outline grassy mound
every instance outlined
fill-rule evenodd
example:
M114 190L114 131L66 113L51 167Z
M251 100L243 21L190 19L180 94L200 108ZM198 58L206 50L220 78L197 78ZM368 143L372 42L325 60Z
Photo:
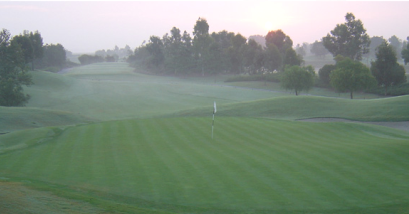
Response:
M365 121L409 121L409 96L405 96L389 98L364 100L355 100L331 98L321 97L303 96L298 97L294 96L280 97L270 99L230 104L218 105L217 116L234 116L257 117L262 117L286 119L300 119L322 117L344 118L347 119ZM175 114L179 116L206 116L210 114L209 108L198 108L193 110L183 111Z
M35 108L19 107L0 107L0 133L5 133L20 130L32 128L36 128L50 126L59 126L72 125L94 121L86 117L68 112L51 110L47 110Z
M407 178L409 170L409 137L407 133L377 126L339 123L314 123L242 118L216 117L214 140L211 139L211 117L203 118L185 117L187 118L147 119L105 122L66 128L65 130L54 130L51 134L45 129L38 130L35 145L5 153L0 156L0 176L34 180L73 187L86 196L91 191L97 191L100 197L106 197L113 201L134 204L145 209L156 209L174 212L209 213L335 212L357 212L364 213L369 210L375 210L379 213L395 213L400 209L407 209L409 200ZM5 135L0 137L4 150L22 141L9 137L5 146ZM29 133L20 132L17 136L24 136L29 143L36 129ZM38 143L41 135L48 138Z
M32 97L26 107L30 107L70 112L99 120L111 120L154 117L202 106L211 105L214 100L221 104L269 98L283 95L265 91L255 91L241 88L225 87L218 85L205 84L171 77L160 77L133 73L127 63L99 63L75 68L64 74L56 74L48 72L36 71L32 73L35 84L24 89Z

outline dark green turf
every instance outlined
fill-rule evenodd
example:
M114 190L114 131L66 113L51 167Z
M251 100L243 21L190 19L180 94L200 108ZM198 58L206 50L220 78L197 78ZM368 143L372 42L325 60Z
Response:
M131 203L146 209L161 209L177 212L205 212L215 213L236 212L240 213L253 212L337 212L351 210L365 210L377 207L397 206L409 202L409 137L407 133L377 126L339 123L327 123L323 124L260 119L216 117L214 139L211 139L211 118L191 118L149 119L107 122L68 128L48 134L49 138L34 146L0 155L0 176L18 177L71 186L81 189L87 189L120 196L134 199ZM4 147L11 147L10 143Z

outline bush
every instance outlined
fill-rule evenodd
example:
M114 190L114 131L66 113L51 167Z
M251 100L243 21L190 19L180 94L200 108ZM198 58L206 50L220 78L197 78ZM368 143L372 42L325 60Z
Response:
M399 85L388 87L386 94L386 95L391 96L409 95L409 83L405 83ZM385 95L385 88L383 87L379 87L372 89L367 91L367 92L380 95Z
M274 73L270 74L265 74L247 75L240 75L231 77L224 81L227 82L234 82L253 81L261 81L276 82L280 82L281 73Z

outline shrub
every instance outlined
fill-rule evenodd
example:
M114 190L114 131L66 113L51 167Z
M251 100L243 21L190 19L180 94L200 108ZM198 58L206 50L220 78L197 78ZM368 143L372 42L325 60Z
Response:
M233 76L225 80L225 82L235 82L252 81L261 81L276 82L280 82L280 79L282 74L280 73L272 73L270 74L263 74L247 75L243 75Z

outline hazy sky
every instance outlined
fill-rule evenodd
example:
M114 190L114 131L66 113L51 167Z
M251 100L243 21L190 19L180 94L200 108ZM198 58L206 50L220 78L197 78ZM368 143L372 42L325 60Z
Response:
M54 1L37 2L33 1L24 2L0 1L0 27L9 30L12 35L18 35L25 30L34 31L38 30L42 35L44 43L61 43L66 49L76 53L91 53L101 49L113 49L116 45L121 48L128 44L133 50L152 35L161 37L173 27L179 28L182 32L186 30L191 36L195 22L200 17L206 18L210 26L210 32L217 32L224 30L241 34L246 37L253 35L266 35L269 30L281 29L293 39L294 45L305 42L309 43L319 40L333 29L337 24L344 23L346 13L351 12L362 21L370 36L382 36L387 39L394 35L405 40L409 33L409 1L360 1L288 1L284 2L276 1L262 1L254 0L252 1L127 1L123 2L103 1L74 1L70 2Z

